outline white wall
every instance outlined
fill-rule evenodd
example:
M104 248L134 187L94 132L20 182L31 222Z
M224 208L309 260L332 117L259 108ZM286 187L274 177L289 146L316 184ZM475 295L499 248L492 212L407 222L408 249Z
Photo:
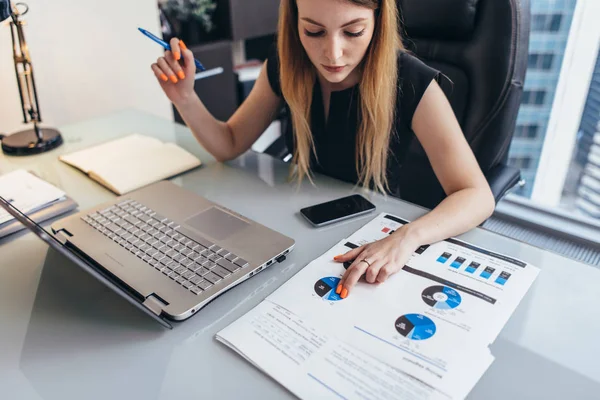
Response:
M156 34L160 34L157 0L24 0L30 7L30 11L23 17L26 22L25 35L29 45L35 75L41 114L45 126L59 126L131 107L172 119L170 104L155 79L150 66L162 53L162 48L142 35L136 27L142 27ZM0 23L0 132L9 133L23 129L21 108L14 70L9 26Z

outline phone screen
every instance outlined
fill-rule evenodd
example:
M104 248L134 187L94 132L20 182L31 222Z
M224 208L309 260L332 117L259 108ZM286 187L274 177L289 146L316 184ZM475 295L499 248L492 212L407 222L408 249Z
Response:
M375 206L363 197L357 194L308 207L301 210L301 213L312 223L318 226L355 215L365 213L374 210Z

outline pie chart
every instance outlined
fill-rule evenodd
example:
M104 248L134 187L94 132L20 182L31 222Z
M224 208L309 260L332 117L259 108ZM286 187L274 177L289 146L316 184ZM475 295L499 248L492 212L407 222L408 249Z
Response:
M453 309L461 304L461 295L455 290L445 286L438 285L426 288L422 293L422 298L425 303L434 308L439 309Z
M398 318L395 323L396 330L403 336L409 339L417 341L418 340L425 340L430 338L436 333L436 324L429 318L420 314L407 314Z
M332 277L325 277L320 279L315 283L314 288L316 294L324 300L331 301L338 301L342 299L335 291L340 281L340 278Z

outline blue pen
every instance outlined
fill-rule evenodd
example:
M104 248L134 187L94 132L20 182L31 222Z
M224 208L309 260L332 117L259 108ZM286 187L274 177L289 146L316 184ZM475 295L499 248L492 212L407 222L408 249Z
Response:
M170 45L156 36L144 29L140 28L138 28L139 31L152 40L159 44L165 49L170 51L171 49ZM201 71L205 71L206 69L205 68L199 60L195 59L194 60L195 64L197 68Z

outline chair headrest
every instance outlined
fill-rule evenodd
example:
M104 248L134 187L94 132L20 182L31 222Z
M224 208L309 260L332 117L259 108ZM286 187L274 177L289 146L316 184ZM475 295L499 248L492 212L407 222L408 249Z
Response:
M405 32L410 38L439 39L469 39L474 29L478 6L481 0L397 0L398 5Z

